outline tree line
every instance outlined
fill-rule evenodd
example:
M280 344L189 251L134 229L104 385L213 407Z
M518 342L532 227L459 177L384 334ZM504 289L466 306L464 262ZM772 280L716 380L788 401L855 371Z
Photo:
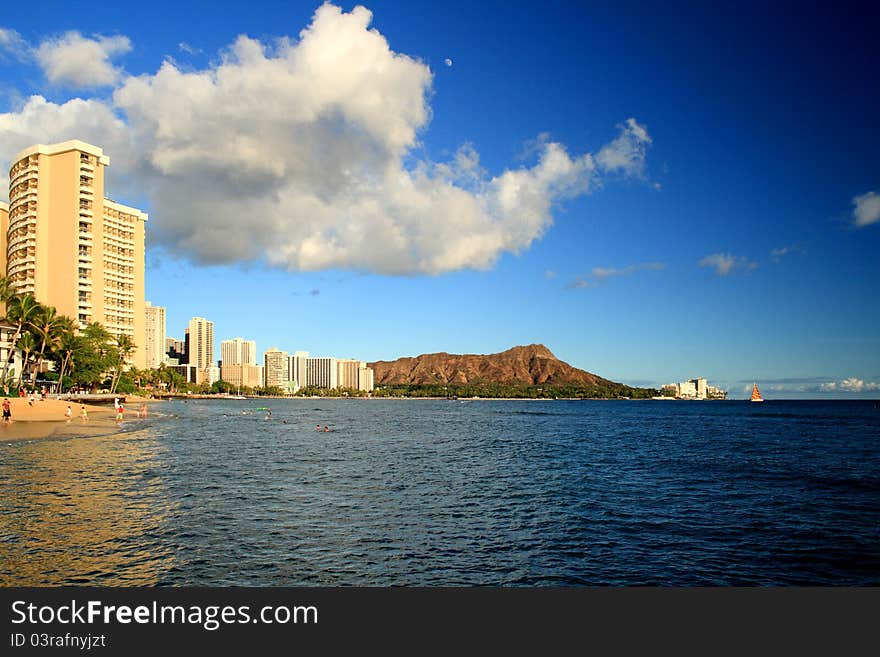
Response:
M77 389L88 391L107 389L112 393L131 386L131 382L125 380L124 365L137 348L133 339L125 334L114 336L98 322L91 322L78 331L78 324L74 319L58 313L55 307L41 304L29 293L19 294L8 277L0 277L0 298L4 311L0 320L12 329L9 354L0 371L0 380L5 395L22 387L34 389L43 385L52 387L61 392ZM15 372L14 362L15 348L21 353L21 367Z

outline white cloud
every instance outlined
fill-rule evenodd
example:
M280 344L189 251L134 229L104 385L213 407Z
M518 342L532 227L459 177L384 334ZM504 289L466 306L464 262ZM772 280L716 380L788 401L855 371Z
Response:
M40 96L31 96L16 113L0 113L0 162L7 163L0 170L0 190L8 190L8 165L15 154L34 143L52 143L74 139L78 139L102 146L107 154L119 153L120 157L111 159L111 166L107 172L113 176L128 174L127 164L133 164L125 154L133 150L129 128L114 112L111 106L101 100L76 98L61 104L52 103ZM111 184L110 189L117 189Z
M177 45L179 50L188 54L193 55L199 54L203 51L191 45L186 42L181 42Z
M870 191L866 193L855 197L852 200L854 207L853 213L854 223L857 227L863 227L880 221L880 194Z
M628 118L623 126L619 126L620 132L619 136L601 149L596 156L596 161L601 168L607 172L619 172L629 175L639 176L643 175L647 147L652 141L645 127L641 125L633 118Z
M716 253L705 256L698 262L699 266L704 267L712 268L718 276L726 276L735 270L742 269L748 271L758 268L758 264L743 256L734 256L728 253Z
M450 58L446 58L444 61L444 62L447 67L451 67L453 64L453 60Z
M26 41L18 32L13 29L0 27L0 62L3 58L3 53L7 53L15 59L23 61L29 57L29 48Z
M647 263L636 264L621 268L607 268L597 267L592 270L592 275L595 280L602 281L617 276L627 276L637 271L650 270L661 270L665 268L665 264L658 262L649 262Z
M806 253L805 249L802 244L796 243L771 250L770 254L773 261L777 263L785 256L795 253Z
M855 377L850 377L840 381L834 381L821 384L820 389L827 392L835 391L852 392L859 392L880 390L880 383L876 382L866 382Z
M624 276L628 276L638 271L655 271L665 269L665 264L658 262L649 262L647 263L634 264L623 268L610 268L598 267L594 268L589 277L578 277L565 286L569 289L577 289L582 288L595 287L613 277Z
M590 153L572 154L562 144L545 140L537 148L537 162L490 175L481 167L477 151L466 143L449 162L437 163L418 159L419 136L430 120L431 71L423 62L393 51L381 33L369 28L372 13L360 6L347 13L325 3L297 40L283 39L271 46L241 35L216 64L202 70L182 70L167 60L155 74L127 78L116 87L111 102L81 100L55 105L35 96L19 111L0 116L0 149L5 157L34 142L81 138L103 146L113 162L110 171L131 175L151 201L150 242L204 264L262 262L289 270L350 269L388 274L434 274L466 268L490 268L503 253L520 253L552 226L555 203L592 191L606 173L641 174L650 136L633 118L620 125L617 137L594 157Z
M115 84L121 77L122 71L111 63L111 58L129 52L132 48L130 40L125 36L99 36L90 39L75 31L65 33L62 37L44 40L34 52L37 61L43 69L48 80L52 83L78 88L92 88Z

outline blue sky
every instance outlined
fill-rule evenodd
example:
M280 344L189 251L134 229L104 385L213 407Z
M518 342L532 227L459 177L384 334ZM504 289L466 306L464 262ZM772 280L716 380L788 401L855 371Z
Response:
M79 138L101 145L112 159L107 182L112 197L148 210L147 299L167 307L168 334L180 337L191 315L213 319L217 341L241 335L267 347L374 360L432 352L489 353L541 341L565 362L634 385L656 385L701 375L742 397L755 379L767 397L880 396L880 272L876 256L880 242L880 132L876 129L879 18L842 5L820 11L750 6L703 8L671 3L365 3L372 17L348 3L320 8L319 3L153 3L137 6L98 2L86 13L67 3L6 6L0 23L0 153L5 161L29 143Z

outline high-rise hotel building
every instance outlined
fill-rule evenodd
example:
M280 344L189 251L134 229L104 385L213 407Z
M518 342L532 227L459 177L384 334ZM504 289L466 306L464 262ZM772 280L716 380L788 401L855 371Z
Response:
M201 383L209 380L212 376L208 369L217 367L214 358L214 343L213 332L214 326L213 322L201 317L193 317L190 321L186 334L188 341L188 351L189 365L196 368L196 382Z
M146 355L146 367L150 369L157 368L165 361L166 321L166 308L161 306L153 306L148 300L145 304L145 331L144 348Z
M256 364L256 345L255 341L239 337L221 342L221 356L220 379L237 387L257 387L263 385L263 367Z
M111 162L101 148L76 140L50 145L34 145L16 154L9 171L8 225L3 233L6 243L0 243L6 262L5 271L18 293L30 293L42 304L54 306L58 312L78 320L80 328L91 322L99 322L113 335L129 334L137 348L132 359L132 365L143 368L147 362L144 288L145 250L144 245L146 213L105 198L104 169ZM2 223L6 212L0 212Z

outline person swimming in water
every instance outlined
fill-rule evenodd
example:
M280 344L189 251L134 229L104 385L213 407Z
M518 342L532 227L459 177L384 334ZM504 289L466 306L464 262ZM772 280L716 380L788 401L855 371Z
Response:
M320 424L316 424L316 428L315 430L320 432L321 430L321 428Z
M323 431L324 432L329 432L331 431L327 425L325 425Z

